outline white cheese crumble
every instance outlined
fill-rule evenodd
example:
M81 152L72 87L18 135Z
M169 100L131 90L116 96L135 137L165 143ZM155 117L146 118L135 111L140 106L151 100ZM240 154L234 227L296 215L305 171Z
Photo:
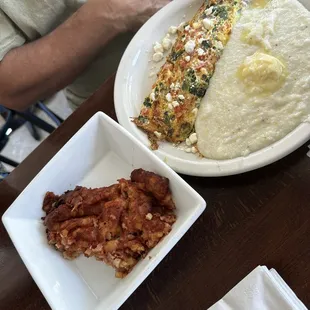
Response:
M205 18L204 20L203 18L203 23L204 27L208 30L212 29L214 25L214 22L209 18Z
M225 48L224 47L221 41L216 40L215 43L216 48L221 49Z
M169 93L166 95L166 99L168 102L172 102L172 97L171 93Z
M187 146L191 146L191 143L188 137L185 142Z
M200 23L196 22L194 24L193 22L193 27L194 29L198 29L200 27Z
M204 41L206 40L202 37L201 39L200 37L198 41L200 44Z
M170 103L169 102L168 107L171 111L173 108L172 104Z
M178 101L173 101L172 104L174 108L179 106L179 105Z
M188 25L184 28L186 32L187 31L188 31L192 28Z
M178 99L183 100L185 99L184 95L178 95Z
M198 143L196 142L198 141L197 134L196 133L192 133L189 137L189 139L191 143L192 144Z
M161 135L163 135L159 132L158 131L154 131L154 133L157 138L161 138Z
M170 49L172 45L172 41L167 37L165 37L162 42L162 47L163 45L164 50L168 51Z
M206 11L205 9L205 14L207 15L211 15L213 10L213 6L209 7Z
M168 31L170 34L176 34L178 29L179 28L175 26L171 26Z
M190 148L186 148L185 151L187 153L191 153L192 151L192 149Z
M153 91L150 95L150 99L153 101L155 101L156 100L155 95L155 94Z
M192 40L188 41L185 45L185 50L188 54L192 54L194 50L196 45L194 41Z
M154 53L153 57L153 61L156 62L160 62L164 57L163 53L161 52L156 52L158 53Z
M146 216L147 221L148 220L152 220L153 216L151 213L148 213Z
M155 53L159 53L159 52L163 53L164 50L163 49L162 43L161 45L159 42L155 42L153 48Z
M185 59L186 62L190 62L191 58L190 56L186 56Z
M201 56L205 55L205 51L201 48L198 48L197 51L198 55Z

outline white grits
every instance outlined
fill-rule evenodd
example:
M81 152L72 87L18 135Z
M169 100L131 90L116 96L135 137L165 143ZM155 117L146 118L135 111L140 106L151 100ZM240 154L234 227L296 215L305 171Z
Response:
M247 155L252 152L259 150L283 138L300 124L308 120L310 108L310 12L303 7L297 0L271 0L265 8L245 10L241 18L233 30L231 37L217 66L206 95L199 110L196 125L196 130L198 137L198 149L205 157L213 159L229 159ZM255 92L249 92L244 82L238 76L238 71L248 56L261 51L266 52L275 57L285 65L286 75L284 82L274 92L262 94ZM245 29L251 30L252 45L243 41ZM281 71L281 65L273 66Z

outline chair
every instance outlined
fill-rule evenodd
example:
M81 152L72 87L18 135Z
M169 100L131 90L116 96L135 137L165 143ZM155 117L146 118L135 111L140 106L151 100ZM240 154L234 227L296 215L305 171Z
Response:
M25 124L30 132L32 136L35 140L40 141L41 137L37 129L39 128L51 134L56 128L38 117L34 114L38 110L42 110L55 124L57 128L64 120L53 112L40 101L39 101L30 108L23 112L19 112L8 109L0 105L0 115L4 117L5 121L4 125L0 129L0 168L2 162L13 167L17 167L18 163L12 159L2 156L1 152L7 143L8 143L10 134L20 127Z

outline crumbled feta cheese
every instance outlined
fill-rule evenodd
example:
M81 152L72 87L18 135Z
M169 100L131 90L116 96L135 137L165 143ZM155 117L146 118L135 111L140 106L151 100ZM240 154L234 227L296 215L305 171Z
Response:
M164 57L163 53L161 52L156 52L158 53L154 53L153 57L153 61L156 62L160 62Z
M185 59L186 62L190 62L191 58L190 56L186 56Z
M194 50L196 45L195 42L196 41L191 40L189 41L185 44L185 51L190 54L193 53Z
M201 56L205 55L205 51L201 48L198 48L197 51L198 55Z
M175 89L175 84L173 82L170 86L170 89L173 90Z
M198 111L197 107L196 109L195 107L192 111L193 114L197 115Z
M191 153L191 148L186 148L185 151L187 153Z
M188 25L184 28L186 32L187 31L188 31L192 28Z
M175 26L171 26L168 31L170 34L176 34L178 29L179 28Z
M189 139L191 143L192 144L198 143L196 142L198 141L197 134L196 133L192 133L189 137Z
M225 48L224 47L222 43L222 42L217 40L216 42L215 40L215 44L216 48L221 49Z
M154 133L157 138L161 138L161 135L163 135L159 132L158 131L154 131Z
M185 142L187 146L191 146L191 143L188 137Z
M214 23L211 19L207 18L205 18L204 20L203 18L203 23L204 27L208 30L212 29L214 25Z
M156 97L155 99L155 94L153 91L150 95L150 99L153 101L155 101Z
M174 108L179 106L179 105L178 101L173 101L172 104Z
M206 40L202 37L203 38L199 38L198 41L200 45L203 41L204 41Z
M185 99L184 95L178 95L178 99L183 100Z
M200 69L200 72L203 74L207 74L207 72L206 67L205 69L204 67Z
M168 102L172 102L172 97L171 93L169 93L166 95L166 99Z
M168 107L171 111L173 108L172 104L170 103L169 102Z
M147 221L148 220L152 220L153 216L151 213L148 213L146 216Z
M200 23L196 22L194 24L193 22L193 27L194 29L198 29L200 27Z
M162 54L164 50L163 49L162 43L161 45L159 42L155 42L154 46L153 47L155 53L159 53L160 51Z
M184 29L185 22L181 22L179 26L178 25L178 30L181 31Z
M186 37L183 37L181 40L183 43L186 39Z
M179 82L178 81L175 85L175 89L177 90L181 88L181 86Z
M198 151L196 147L192 147L191 150L193 154L196 154Z
M209 7L206 11L205 9L205 13L207 16L212 14L213 8L213 6Z
M162 42L162 47L163 45L164 50L166 50L166 51L170 49L172 45L172 41L167 37L165 37Z

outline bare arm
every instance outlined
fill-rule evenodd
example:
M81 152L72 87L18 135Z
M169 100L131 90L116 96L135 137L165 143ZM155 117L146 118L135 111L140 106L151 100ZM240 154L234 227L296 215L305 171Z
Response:
M15 110L22 110L36 101L51 95L73 82L77 76L83 72L91 61L97 56L104 45L119 33L130 28L137 19L134 14L140 13L142 18L149 14L163 5L166 0L156 1L156 6L152 1L140 0L129 0L127 4L124 0L90 0L63 24L48 35L36 41L10 51L0 63L0 104ZM135 7L140 4L140 11ZM143 2L145 7L141 10Z

